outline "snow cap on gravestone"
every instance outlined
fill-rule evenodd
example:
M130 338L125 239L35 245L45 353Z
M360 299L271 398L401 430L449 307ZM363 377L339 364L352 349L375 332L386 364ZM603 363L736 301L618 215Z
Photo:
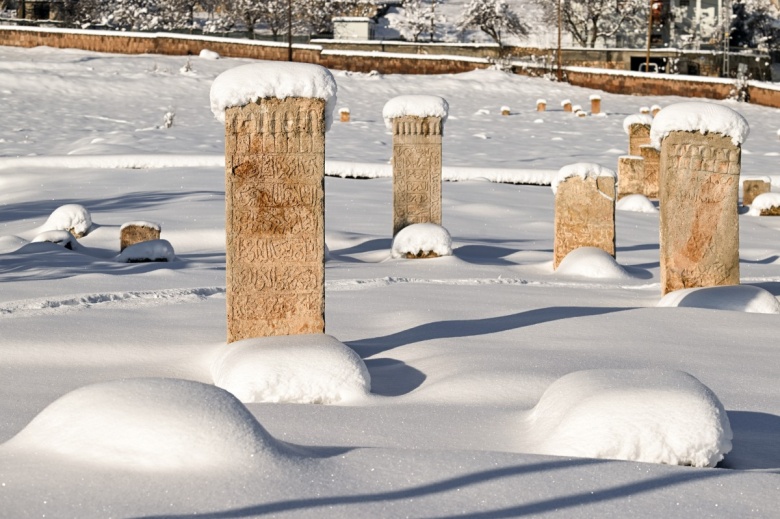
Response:
M225 110L229 107L243 106L263 98L273 98L284 99L292 97L323 99L325 103L325 129L329 131L332 121L332 115L336 102L337 86L335 80L329 70L319 65L269 61L240 66L226 71L216 78L212 85L210 93L210 104L212 112L220 122L225 123Z
M749 124L741 114L729 108L716 103L704 102L684 102L671 105L661 110L652 122L651 131L651 145L657 149L661 148L661 141L670 133L675 131L698 132L703 134L716 133L730 137L734 146L740 146L745 141L749 134Z
M438 96L428 95L403 95L391 99L384 105L383 112L383 118L388 129L392 129L392 119L405 116L428 117L440 117L444 125L448 116L449 106L446 100Z
M560 169L551 183L551 189L555 194L560 183L571 177L578 176L584 180L588 178L609 177L617 179L617 174L612 170L594 163L581 162L565 166Z

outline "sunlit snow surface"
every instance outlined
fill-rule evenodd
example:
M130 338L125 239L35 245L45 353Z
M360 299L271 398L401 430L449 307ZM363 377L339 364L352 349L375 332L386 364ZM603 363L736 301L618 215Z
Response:
M389 99L411 93L446 98L450 110L443 137L444 171L452 173L442 190L443 224L451 235L453 255L432 260L392 260L392 179L326 179L326 332L362 360L371 382L345 399L326 404L246 403L247 415L233 397L215 387L215 364L231 355L225 341L224 129L209 111L209 89L218 74L250 60L105 55L69 50L0 48L0 336L0 443L0 463L0 515L80 517L208 516L391 517L513 516L602 517L773 517L780 473L780 397L776 315L686 307L660 308L658 213L617 211L617 260L589 254L572 263L622 269L626 276L602 277L552 272L553 196L548 186L499 184L489 180L548 182L562 166L584 161L612 169L628 149L622 121L644 104L670 106L685 99L621 96L490 71L441 76L390 76L333 72L341 105L350 107L350 123L335 122L327 135L326 159L341 172L369 165L383 178L392 153L392 137L383 124L382 108ZM714 469L539 454L526 418L550 388L576 371L645 370L689 373L718 396L733 430L732 451ZM780 219L740 217L740 267L743 286L780 294ZM743 115L752 129L742 153L744 175L777 177L777 109L722 102ZM131 221L156 221L175 252L175 262L118 263L120 226ZM73 251L53 243L31 243L52 211L69 203L82 205L91 214L92 228ZM243 388L267 379L269 361L249 347L246 358L236 349L234 379ZM601 94L604 117L578 118L557 108L565 98L584 105L591 94ZM241 463L246 445L260 445L282 456ZM674 390L664 393L670 418L688 409ZM267 355L286 361L285 373L296 373L296 364L280 347ZM635 380L616 393L622 398L639 394ZM132 463L111 453L119 446L131 453ZM175 111L174 126L161 128L164 114ZM539 97L550 102L544 115L535 111ZM499 115L504 105L512 106L511 116ZM624 447L637 436L620 435ZM159 451L159 467L147 464Z

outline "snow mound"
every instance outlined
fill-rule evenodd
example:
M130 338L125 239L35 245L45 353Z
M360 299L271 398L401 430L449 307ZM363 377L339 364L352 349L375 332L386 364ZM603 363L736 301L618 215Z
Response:
M214 51L213 51L206 49L202 49L199 54L199 57L204 59L211 60L217 60L221 58L220 54Z
M214 361L212 374L216 385L228 391L245 403L268 402L330 404L360 399L370 393L370 375L362 359L351 349L333 337L322 334L309 334L245 339L226 346L224 352Z
M769 209L773 207L780 207L780 193L775 193L770 192L766 193L763 193L755 197L750 206L750 210L746 213L751 216L760 216L761 211Z
M213 83L210 92L210 104L213 115L221 122L225 123L225 110L229 107L242 106L262 98L276 98L283 99L291 97L316 98L325 100L326 130L330 128L332 121L332 113L336 103L337 86L334 78L328 69L315 64L261 61L260 62L236 67L220 74Z
M748 285L732 285L683 289L668 293L658 302L657 307L686 307L727 310L754 313L780 314L780 303L775 296L766 290L759 287Z
M637 124L651 126L653 122L653 117L648 114L640 113L638 114L632 114L626 117L623 122L623 128L626 134L629 134L631 126Z
M387 129L392 129L392 119L405 116L428 117L440 117L443 125L445 123L448 115L449 106L446 100L438 96L428 95L402 95L391 99L384 105L383 112L383 116Z
M718 104L705 102L684 102L670 105L659 112L654 119L651 128L651 143L655 148L660 149L662 139L674 131L699 132L703 134L710 133L717 133L730 137L734 146L739 146L747 139L749 132L749 124L741 114L727 107Z
M599 279L628 279L632 277L612 256L601 248L593 247L581 247L572 251L564 257L556 270L557 274L576 276Z
M171 262L175 260L175 253L171 244L167 240L161 239L137 243L126 247L120 254L116 256L115 260L119 262L129 263L150 262Z
M393 258L412 257L420 258L452 255L452 240L448 231L442 226L431 223L420 223L407 226L400 230L393 239L391 254Z
M557 193L557 188L560 183L573 176L578 176L584 180L588 178L608 177L617 178L616 173L612 170L594 163L587 163L583 162L568 165L561 168L556 176L552 181L551 186L553 193Z
M617 201L616 206L617 210L645 213L657 213L658 209L654 205L645 195L639 194L632 194L624 197Z
M70 232L63 230L54 230L52 231L46 231L35 236L30 243L38 243L47 242L56 244L73 251L77 246L77 242L74 236Z
M573 372L557 380L545 391L537 405L527 418L537 454L612 459L701 467L714 467L731 449L732 432L727 414L715 394L693 376L682 371L605 369Z
M89 211L83 206L76 204L68 204L59 207L52 213L40 229L42 231L55 231L62 230L70 232L74 237L79 238L87 234L92 226L92 220Z
M142 378L106 382L83 387L66 394L45 408L15 437L5 444L9 447L62 456L74 462L83 462L140 470L210 469L249 463L272 464L288 456L284 447L277 443L238 400L228 392L210 385L180 379Z

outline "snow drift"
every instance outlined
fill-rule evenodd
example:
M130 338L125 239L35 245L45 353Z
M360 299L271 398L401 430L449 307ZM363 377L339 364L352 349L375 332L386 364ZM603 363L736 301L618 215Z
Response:
M689 307L738 311L749 313L757 313L780 314L780 303L774 295L759 287L748 285L732 285L683 289L667 293L656 306L663 307Z
M535 442L534 452L541 454L612 459L713 468L731 449L732 430L724 408L713 392L690 374L681 371L605 369L573 372L555 381L545 392L527 418L531 436Z
M140 470L170 470L207 469L244 464L273 465L289 456L287 448L273 438L232 394L213 386L192 381L175 379L143 378L106 382L83 387L66 394L48 406L3 447L61 456L73 463L88 463Z
M581 247L572 251L564 257L555 272L562 275L577 276L600 279L627 279L632 277L611 255L602 249L597 247Z
M399 258L411 256L420 257L428 257L432 253L437 256L448 256L452 255L452 240L448 231L443 227L439 225L431 223L421 223L409 225L400 230L393 239L391 254L393 258Z
M334 404L358 399L370 394L370 375L362 359L351 349L333 337L322 334L310 334L246 339L227 345L212 367L212 374L216 385L228 391L245 403L269 402Z

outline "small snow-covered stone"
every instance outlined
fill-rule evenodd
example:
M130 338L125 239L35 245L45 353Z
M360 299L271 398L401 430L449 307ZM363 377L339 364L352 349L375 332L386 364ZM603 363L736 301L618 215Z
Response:
M264 61L230 69L219 75L213 83L210 92L210 104L212 112L220 122L225 122L225 110L229 107L243 106L262 98L275 98L282 99L297 97L323 99L326 103L325 109L326 129L329 129L332 122L332 114L336 101L337 85L329 70L321 66L312 64Z
M204 59L211 60L215 60L220 59L221 56L217 53L217 52L206 49L202 49L199 54L199 57Z
M212 374L216 385L228 391L245 403L266 402L330 404L345 402L365 397L371 391L370 375L362 359L351 349L331 336L322 334L307 334L246 339L229 344L215 361L212 368Z
M564 107L567 105L571 105L571 103L572 103L570 99L565 99L560 102L560 104L563 108Z
M658 302L657 307L678 307L701 308L736 311L750 313L780 314L780 303L774 295L766 290L759 287L748 285L731 285L723 286L701 287L677 290L668 293Z
M175 260L175 253L173 247L167 240L161 239L146 241L127 246L115 259L119 262L130 263L153 262L170 262Z
M561 261L556 271L557 275L577 276L600 279L628 279L632 277L611 255L602 249L597 247L580 247L567 254Z
M616 210L645 213L658 213L658 210L652 202L645 195L639 194L632 194L624 197L617 201L616 206Z
M448 231L442 226L431 223L421 223L409 225L400 230L395 236L393 240L391 254L393 258L423 258L452 255L452 240Z
M727 414L715 394L697 379L686 372L648 369L604 369L569 373L551 384L527 418L531 438L535 447L530 449L539 454L611 459L701 467L714 467L731 449L732 432Z
M770 193L763 193L755 197L751 203L750 208L747 214L751 216L761 216L762 211L768 211L774 208L780 209L780 193L768 192Z
M92 220L89 211L81 205L77 204L66 204L56 209L39 230L44 231L63 230L70 232L74 237L78 238L82 237L88 233L92 225Z
M653 117L648 114L639 113L641 114L632 114L626 117L623 122L623 128L626 134L630 134L630 127L635 124L640 124L644 125L651 126L653 122Z
M44 409L19 433L7 443L5 447L61 456L73 463L88 463L115 468L158 471L175 470L212 470L216 468L259 464L272 471L279 463L294 457L285 446L275 440L233 395L214 386L187 380L155 378L142 378L112 381L79 388L63 396Z
M392 119L405 116L428 117L438 117L442 119L442 124L447 121L449 106L446 100L438 96L428 95L402 95L391 99L383 106L383 118L388 129L392 128Z
M70 250L74 249L77 243L75 237L70 232L62 230L55 230L51 231L46 231L35 236L31 241L31 243L36 243L47 242L56 244Z
M730 108L719 104L708 102L684 102L667 106L654 118L651 128L651 143L656 149L660 149L661 142L670 132L677 131L698 132L703 134L716 133L730 137L733 144L738 147L745 141L749 134L749 125L743 116Z
M612 170L594 163L586 163L576 163L565 166L560 169L551 183L551 187L554 193L557 192L557 188L560 183L573 176L578 176L584 180L588 178L608 177L617 178L617 174Z

